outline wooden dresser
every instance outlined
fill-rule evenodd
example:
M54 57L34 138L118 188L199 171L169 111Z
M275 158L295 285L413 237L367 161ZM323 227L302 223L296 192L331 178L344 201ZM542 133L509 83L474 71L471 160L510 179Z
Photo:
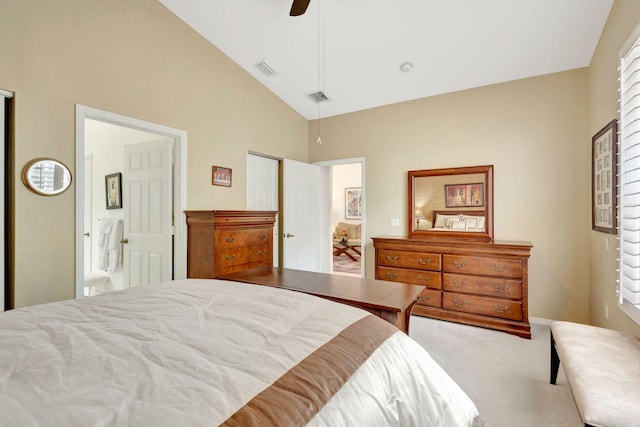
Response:
M428 241L410 238L390 237L374 237L376 264L376 279L424 285L424 290L413 310L412 314L499 330L527 338L531 338L530 325L528 317L528 260L532 246L529 242L481 242L455 241Z
M188 229L187 240L187 278L213 278L234 272L256 267L273 265L273 229L277 212L273 211L259 211L200 210L196 211L185 211Z

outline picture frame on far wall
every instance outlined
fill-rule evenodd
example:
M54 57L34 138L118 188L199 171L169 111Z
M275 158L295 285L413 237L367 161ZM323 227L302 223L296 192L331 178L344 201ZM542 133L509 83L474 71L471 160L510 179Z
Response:
M122 208L122 173L114 173L105 176L105 181L106 209L118 209Z
M362 220L362 191L361 187L355 187L351 188L345 188L345 219L351 219Z
M592 137L592 230L613 234L617 234L617 213L616 208L617 186L616 176L617 172L617 149L618 137L617 120L613 119Z
M484 206L484 183L470 183L468 184L459 184L445 185L445 194L446 206L447 208L454 207L480 207Z
M232 169L225 167L217 166L213 165L212 168L212 185L217 186L232 187Z

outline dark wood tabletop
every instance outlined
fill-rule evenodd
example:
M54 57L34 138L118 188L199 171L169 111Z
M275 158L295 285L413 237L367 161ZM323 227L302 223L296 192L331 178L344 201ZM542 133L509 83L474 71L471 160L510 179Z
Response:
M406 284L386 281L289 269L278 267L259 267L228 274L217 278L270 286L307 293L340 302L349 303L357 302L359 306L388 311L402 312L408 309L413 305L424 288L423 286Z

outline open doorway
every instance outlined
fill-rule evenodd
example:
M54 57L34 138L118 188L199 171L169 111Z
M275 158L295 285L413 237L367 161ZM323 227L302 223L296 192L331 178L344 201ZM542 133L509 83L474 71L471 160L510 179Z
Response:
M337 274L361 277L363 272L362 257L363 238L362 234L363 212L362 165L359 161L355 163L339 163L331 166L331 217L330 221L332 237L332 273Z
M183 212L186 208L186 132L171 128L83 106L76 106L76 298L101 292L186 277L186 225ZM135 234L145 217L155 226L161 223L144 214L145 206L150 207L144 200L152 201L162 199L166 201L161 209L151 207L152 212L162 211L157 217L166 219L160 227L161 233ZM144 184L135 174L126 172L133 166L160 165L165 174L160 186L156 177ZM126 186L135 175L137 188L154 190L160 188L166 189L159 198L158 192L146 196L132 193L135 185ZM112 268L111 262L120 258L125 263L128 255L129 260L140 260L138 264ZM117 195L113 198L109 185L114 184ZM158 243L157 234L164 235L163 243ZM128 238L136 235L135 243ZM146 238L157 239L149 243Z

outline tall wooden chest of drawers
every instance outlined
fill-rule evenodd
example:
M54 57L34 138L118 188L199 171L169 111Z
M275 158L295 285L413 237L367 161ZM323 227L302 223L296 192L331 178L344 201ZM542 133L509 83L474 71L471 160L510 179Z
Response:
M531 337L528 315L528 260L532 246L529 242L499 242L433 241L395 237L374 237L376 264L376 279L424 285L425 289L413 310L412 314L505 331L526 338Z
M185 211L188 230L187 239L187 278L214 278L222 275L256 267L273 265L273 229L277 212L271 211L242 211L214 210Z

